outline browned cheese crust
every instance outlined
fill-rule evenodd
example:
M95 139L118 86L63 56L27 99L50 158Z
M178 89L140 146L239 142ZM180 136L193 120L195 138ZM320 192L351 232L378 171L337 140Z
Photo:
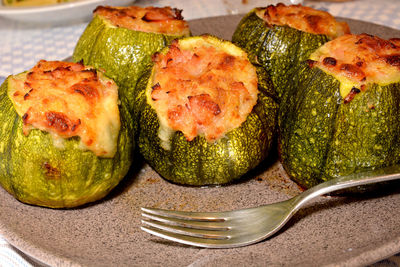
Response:
M198 134L203 134L209 142L221 137L230 130L239 126L247 117L256 103L258 94L256 73L254 68L247 59L247 55L241 57L232 55L211 45L202 45L196 46L191 49L182 49L177 41L171 45L167 54L158 54L153 58L156 64L151 95L153 105L159 115L165 118L169 128L183 132L188 141L193 140Z
M281 3L280 3L275 6L271 5L264 9L261 9L256 13L270 25L278 25L282 26L285 25L306 32L316 34L323 34L329 36L330 38L334 38L350 32L349 26L344 22L338 22L332 15L327 12L300 5L291 5L287 6Z
M187 23L183 18L181 14L182 10L169 7L165 7L161 8L157 7L144 7L144 8L135 6L125 7L121 7L99 6L94 10L94 14L104 17L112 24L117 27L121 27L138 31L177 35L189 34L189 27Z
M80 63L76 63L40 60L26 75L21 77L17 76L12 77L10 82L14 85L10 96L18 112L22 117L24 134L28 136L30 129L35 128L49 132L54 136L64 138L79 136L83 144L101 157L111 152L104 149L102 136L107 130L109 119L114 116L118 121L111 122L119 129L119 115L116 103L118 98L117 87L113 81L109 80L102 81L99 77L97 71L86 67ZM111 113L110 117L104 113Z
M396 39L385 40L378 37L366 34L354 35L347 34L325 44L312 54L309 63L312 67L318 67L345 83L349 84L345 95L346 97L345 102L351 100L358 92L366 90L368 84L377 83L382 85L391 83L400 80L400 41Z

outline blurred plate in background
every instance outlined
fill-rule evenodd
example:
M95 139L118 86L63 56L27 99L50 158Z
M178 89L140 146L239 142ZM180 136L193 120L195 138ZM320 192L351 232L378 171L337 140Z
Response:
M50 5L31 7L11 7L5 6L0 2L0 16L5 17L9 19L27 22L42 23L68 22L69 21L90 19L92 15L92 11L99 5L111 5L115 6L132 4L135 0L114 0L110 1L98 0L80 0L76 1Z

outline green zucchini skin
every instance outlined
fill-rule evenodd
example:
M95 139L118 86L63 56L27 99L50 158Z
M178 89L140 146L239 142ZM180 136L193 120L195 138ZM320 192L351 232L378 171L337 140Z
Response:
M151 56L156 52L167 45L173 40L183 36L173 35L169 35L136 31L124 28L117 28L111 25L105 19L96 14L81 36L74 50L73 59L76 62L83 61L83 63L105 71L105 74L116 82L120 89L120 94L127 98L130 110L134 109L134 89L139 78L151 65Z
M148 81L151 74L151 69L140 80L135 92L136 97L135 101L137 108L134 118L138 122L137 143L140 152L151 167L164 178L174 183L195 186L225 184L233 182L258 165L268 154L275 137L278 105L275 99L274 92L267 74L263 68L257 68L259 93L257 103L241 126L228 132L225 136L213 142L208 142L202 134L189 142L180 131L174 132L169 139L171 145L169 150L164 149L158 135L160 126L158 116L154 108L147 102L146 93L147 88L153 85Z
M291 178L305 188L309 188L332 178L373 168L377 168L394 164L399 162L399 126L398 122L400 98L400 82L384 86L376 84L370 85L367 90L358 94L348 103L344 103L339 91L340 82L330 75L317 68L311 68L305 63L295 78L299 81L297 89L289 90L283 95L278 117L280 158L285 169Z
M232 42L242 48L248 53L250 60L253 64L263 66L271 78L279 100L287 88L293 85L293 77L304 60L307 60L311 53L323 44L329 40L328 36L309 33L285 26L268 26L265 21L256 15L257 8L245 15L238 25L232 37Z
M54 146L50 134L33 128L26 137L22 132L22 119L16 112L12 103L7 94L8 86L8 79L0 86L0 122L2 126L0 130L0 183L6 191L22 202L30 204L54 208L70 208L101 199L113 189L127 173L132 162L132 152L134 148L134 140L132 140L133 128L131 117L126 105L126 100L121 99L122 103L120 107L121 128L118 140L118 149L114 158L100 158L90 151L84 151L78 148L79 142L77 138L65 139L65 149L59 149Z
M327 155L327 162L325 172L327 176L332 177L349 174L355 172L379 167L392 165L399 162L399 131L398 120L400 113L399 107L400 101L400 82L385 86L373 85L364 92L347 104L340 105L337 114L334 127L335 127L332 143ZM369 107L373 104L373 108Z
M225 184L237 179L258 165L267 155L274 137L277 105L272 98L260 93L258 101L253 111L242 125L226 134L226 136L212 143L207 142L203 136L199 136L188 142L181 132L174 133L170 140L171 144L170 150L166 150L162 147L158 135L159 123L157 115L154 109L144 101L139 122L138 146L141 153L148 163L164 178L175 183L198 186L202 185Z

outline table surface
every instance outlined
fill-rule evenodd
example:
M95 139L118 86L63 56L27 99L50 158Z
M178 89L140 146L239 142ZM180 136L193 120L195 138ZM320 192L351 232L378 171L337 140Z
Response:
M14 21L0 16L0 84L9 74L16 74L30 68L40 59L53 60L61 60L69 57L72 53L75 45L88 22L84 19L71 22L67 24L36 24ZM354 0L343 2L305 1L304 5L327 11L336 16L361 20L391 27L400 30L400 0ZM163 0L138 0L133 4L143 6L171 6L183 9L183 15L186 20L232 14L244 13L254 7L263 6L277 2L273 0L187 0L183 1ZM43 266L25 255L0 236L0 266ZM376 267L389 266L400 266L400 253L371 265Z

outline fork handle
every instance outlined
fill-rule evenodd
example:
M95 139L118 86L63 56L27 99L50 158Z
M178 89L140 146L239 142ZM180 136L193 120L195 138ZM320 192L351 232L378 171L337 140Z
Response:
M341 176L327 181L311 188L305 191L297 196L293 198L296 207L298 208L310 200L318 196L339 190L357 186L370 184L393 180L400 179L400 165L395 165L387 167L378 169L365 172L356 173L349 175L345 176Z

